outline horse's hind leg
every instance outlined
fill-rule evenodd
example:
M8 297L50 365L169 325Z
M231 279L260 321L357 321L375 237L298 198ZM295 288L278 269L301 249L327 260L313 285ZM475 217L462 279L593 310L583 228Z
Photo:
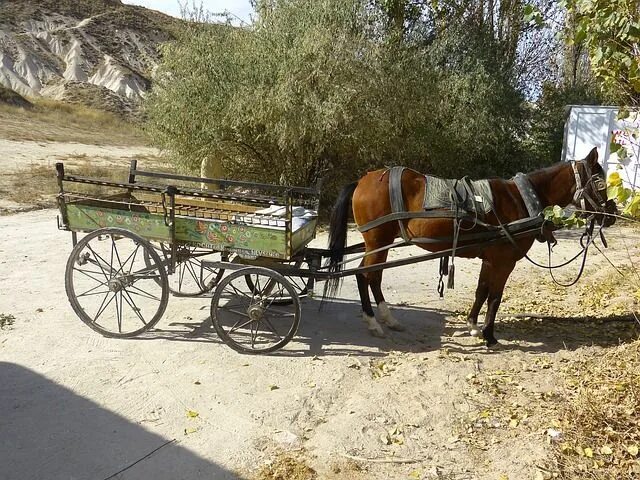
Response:
M370 300L368 288L370 284L364 274L356 274L356 278L363 311L363 319L367 324L367 328L372 335L379 337L384 337L384 333L380 325L376 320ZM362 266L364 262L360 264Z
M369 281L372 292L377 305L379 317L381 322L386 325L392 330L401 331L405 330L404 326L393 316L384 298L381 287L383 270L375 272L371 272L369 275ZM384 262L386 259L386 253L381 261Z

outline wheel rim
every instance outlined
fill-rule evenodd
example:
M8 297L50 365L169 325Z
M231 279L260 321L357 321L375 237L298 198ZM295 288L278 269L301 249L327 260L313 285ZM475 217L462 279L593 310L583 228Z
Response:
M104 232L96 232L82 239L73 250L68 262L66 279L67 293L74 309L81 319L92 328L107 335L116 336L133 336L152 327L165 311L167 299L167 278L158 256L148 244L138 237L126 232L111 230Z
M217 287L212 303L212 318L216 329L223 341L236 350L248 353L269 352L282 347L294 336L298 326L300 314L300 303L296 290L287 279L273 271L261 268L250 268L237 271L222 280ZM289 298L290 302L286 305L278 304L277 299ZM249 277L255 287L249 287L245 277Z

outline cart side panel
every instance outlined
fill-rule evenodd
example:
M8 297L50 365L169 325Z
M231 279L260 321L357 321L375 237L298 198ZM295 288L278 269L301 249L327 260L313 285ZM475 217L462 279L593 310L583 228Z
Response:
M267 257L287 259L285 232L283 228L275 228L262 227L212 220L187 217L176 217L176 237L179 242L195 246L200 246L221 251L232 251L252 257Z
M117 209L104 208L76 203L67 203L67 209L69 228L74 231L92 231L100 228L115 227L129 230L149 240L170 241L170 228L165 224L163 216L161 215Z
M220 251L229 251L252 257L268 257L288 260L284 228L259 227L203 218L175 216L176 239L179 243L202 247ZM171 242L171 229L166 225L162 214L131 211L122 209L113 209L76 203L71 203L67 205L70 230L88 232L99 228L114 227L127 229L149 240Z
M317 222L317 218L314 218L306 223L292 234L291 243L292 241L292 251L293 255L294 255L303 249L309 242L315 238L315 234Z

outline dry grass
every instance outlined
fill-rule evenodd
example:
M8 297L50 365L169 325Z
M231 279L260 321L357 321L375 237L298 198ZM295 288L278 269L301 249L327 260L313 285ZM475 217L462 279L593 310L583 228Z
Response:
M610 349L602 355L570 363L565 371L570 399L559 406L560 424L564 437L555 450L561 477L565 479L586 478L597 480L613 479L628 480L640 478L640 341Z
M55 196L59 192L54 168L43 165L35 165L26 170L11 176L11 181L5 184L0 183L0 197L25 206L25 209L50 208L55 206ZM122 181L126 179L128 174L128 168L124 167L100 166L93 165L88 161L73 169L73 173L77 175ZM104 191L104 187L92 185L78 185L79 189L88 193L96 193Z
M261 468L255 480L314 480L318 477L316 471L307 465L304 461L289 454L278 454L275 459Z
M113 145L142 146L147 144L146 138L138 127L112 114L80 105L68 104L46 99L39 99L35 102L35 108L25 109L0 103L0 138L17 141L46 141L73 142L96 145Z

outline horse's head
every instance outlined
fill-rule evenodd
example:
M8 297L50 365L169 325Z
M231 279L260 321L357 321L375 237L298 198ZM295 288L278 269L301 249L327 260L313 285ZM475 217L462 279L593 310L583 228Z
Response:
M572 162L572 166L575 178L575 191L572 202L575 207L583 211L585 216L591 216L595 211L595 218L597 223L607 227L613 225L616 219L613 215L617 214L617 209L614 200L607 199L607 186L605 173L598 161L598 155L597 148L593 148L587 156L583 160Z

